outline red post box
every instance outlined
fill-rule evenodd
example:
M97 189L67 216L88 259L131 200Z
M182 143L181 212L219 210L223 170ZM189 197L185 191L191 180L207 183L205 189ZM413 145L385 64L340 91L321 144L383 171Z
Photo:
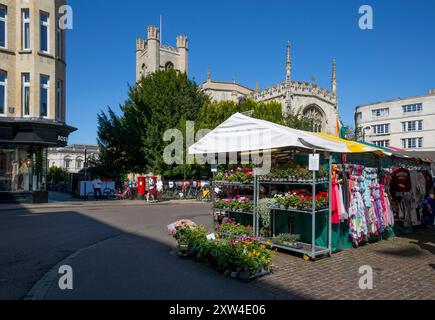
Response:
M138 183L137 194L138 198L143 199L144 199L145 195L146 181L146 177L138 177Z

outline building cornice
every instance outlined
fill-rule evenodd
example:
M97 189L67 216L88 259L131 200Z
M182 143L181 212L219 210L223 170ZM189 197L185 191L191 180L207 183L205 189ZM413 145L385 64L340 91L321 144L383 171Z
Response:
M356 111L358 112L360 108L369 107L373 107L377 105L383 104L409 100L422 98L433 97L435 98L435 94L424 94L426 95L421 95L413 96L402 98L399 97L394 99L379 101L376 102L359 105L356 107Z

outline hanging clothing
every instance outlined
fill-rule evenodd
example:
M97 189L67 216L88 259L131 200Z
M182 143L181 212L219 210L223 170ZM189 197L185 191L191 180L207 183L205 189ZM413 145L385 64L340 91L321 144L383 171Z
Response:
M338 187L339 189L339 198L341 215L340 216L341 222L343 222L349 218L348 211L348 210L345 206L344 202L343 189L341 184L340 183Z
M410 172L408 169L402 168L398 168L393 171L391 185L393 189L392 191L396 193L399 192L411 192L412 185L411 181Z
M331 217L332 224L340 224L341 220L341 210L339 194L338 182L336 178L337 177L332 177L332 219Z

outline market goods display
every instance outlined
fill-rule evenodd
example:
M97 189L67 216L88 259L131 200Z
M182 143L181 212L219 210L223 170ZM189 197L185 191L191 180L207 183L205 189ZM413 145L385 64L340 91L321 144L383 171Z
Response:
M273 251L271 245L261 244L258 238L246 234L249 230L228 220L222 225L217 227L221 231L216 234L210 234L204 226L193 226L187 225L177 228L174 237L177 241L179 248L183 248L183 254L199 262L207 264L225 275L236 275L243 280L248 280L271 272Z

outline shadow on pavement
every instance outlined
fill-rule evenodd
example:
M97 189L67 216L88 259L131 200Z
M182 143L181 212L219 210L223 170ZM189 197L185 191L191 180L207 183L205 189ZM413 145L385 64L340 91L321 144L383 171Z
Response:
M173 254L175 243L166 233L166 225L178 218L198 217L200 224L209 219L209 214L200 214L198 210L185 214L182 206L168 214L169 207L165 206L148 207L147 213L136 208L124 208L121 213L119 207L108 213L103 210L94 210L87 212L58 209L54 211L28 210L0 211L0 299L22 299L37 282L50 270L61 261L83 248L78 255L65 261L74 269L74 289L70 291L59 290L57 282L61 275L59 273L44 297L48 299L195 299L241 300L274 299L273 291L286 291L286 295L298 299L310 298L301 296L283 287L269 288L265 290L227 278L207 267L178 257Z
M413 233L402 236L400 238L408 240L410 245L417 245L420 249L413 247L408 246L403 248L392 250L376 250L378 252L389 255L401 256L406 257L417 257L425 254L422 250L430 252L431 254L435 254L435 229L433 228L424 229L420 228Z

